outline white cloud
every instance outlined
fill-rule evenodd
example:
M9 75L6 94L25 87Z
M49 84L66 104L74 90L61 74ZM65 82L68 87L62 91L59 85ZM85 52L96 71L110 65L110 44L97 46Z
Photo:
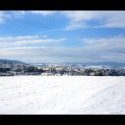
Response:
M26 13L26 11L0 11L0 24L5 23L5 21L11 18L16 18L14 19L18 18L22 18Z
M13 44L17 45L21 45L34 44L44 44L42 43L47 44L49 44L47 43L52 44L64 41L66 39L37 39L35 40L29 40L17 41Z
M68 47L59 47L35 46L37 45L30 47L26 45L29 44L33 44L37 43L39 44L46 43L50 43L52 44L57 42L61 42L65 40L66 39L40 39L40 37L36 35L37 36L28 36L8 37L6 38L0 37L0 41L4 41L2 42L0 42L0 46L5 46L0 49L0 58L14 59L31 62L70 62L68 61L75 62L88 62L107 61L111 61L124 62L125 60L125 37L121 36L112 37L108 38L102 38L94 39L87 38L82 39L82 42L84 42L84 46L78 47L72 47L74 48ZM7 41L11 41L10 43Z
M58 12L56 11L28 11L33 14L38 14L44 16L52 15Z
M10 58L24 61L29 62L70 62L92 62L107 61L124 62L125 60L125 37L119 36L115 37L106 38L94 39L82 39L85 45L80 47L48 47L44 46L40 47L41 46L25 47L6 48L0 50L0 58Z
M19 18L23 18L24 16L25 15L30 13L33 14L38 14L43 16L47 16L52 15L56 13L56 11L0 11L0 23L3 23L7 20L5 19L11 18L18 19Z
M0 12L0 23L3 23L3 12Z
M19 19L17 18L22 18L27 12L28 11L9 11L12 13L10 13L14 18Z
M43 16L47 16L55 14L60 14L64 16L70 20L69 24L66 28L66 30L69 29L67 30L72 30L81 28L85 28L90 27L87 23L87 21L95 20L97 21L97 25L94 26L90 26L94 28L95 27L103 27L107 28L109 27L111 28L115 27L120 28L118 27L122 28L124 27L125 29L125 18L124 14L125 16L125 11L28 11L33 14L38 14Z
M102 51L105 50L109 51L107 50L111 51L116 50L114 51L118 50L125 49L125 37L121 36L114 36L116 37L102 38L92 39L90 38L81 40L86 44L85 48L87 49L100 50Z
M65 30L74 30L79 29L87 27L86 26L82 24L72 23L66 27Z
M30 45L33 44L31 45L40 44L38 45L43 44L53 44L65 41L65 38L59 39L45 39L44 37L44 39L37 35L33 36L24 36L10 37L0 37L0 43L1 47L14 47L21 46Z
M6 20L7 19L11 17L12 16L8 14L4 11L0 11L0 24L4 23Z
M98 14L93 11L65 11L61 13L64 14L67 18L71 19L75 22L81 21L84 20L89 20L95 18L93 17L97 17L95 16Z
M43 16L48 16L56 14L63 15L63 17L65 17L69 19L69 23L66 27L65 29L68 30L73 30L83 28L89 28L87 27L94 28L99 28L103 27L108 28L115 28L113 27L120 28L125 28L125 11L6 11L0 11L0 23L6 22L5 21L6 19L11 17L12 18L21 18L25 15L31 13L31 14L35 14ZM96 23L90 26L88 22L89 21L93 21L93 19Z
M82 27L84 28L89 27L93 28L96 27L102 27L109 28L107 27L115 28L113 27L121 28L125 28L125 18L124 14L125 16L125 11L65 11L61 13L68 18L69 18L70 22L69 24L66 28L66 30L68 26L68 31L69 30L75 29L73 28L72 29L73 25L74 25L78 26L77 25L79 26L75 28L76 29L78 29ZM91 27L88 23L88 21L92 21L93 20L97 22L96 25L92 26Z
M42 62L57 62L70 61L79 60L80 62L81 58L77 57L79 52L80 52L82 51L78 49L80 48L73 48L57 47L18 47L14 48L10 48L2 49L0 51L0 58L5 58L9 59L11 58L24 61Z
M36 35L34 36L24 36L10 37L0 37L0 41L9 41L22 40L30 40L39 38L40 37Z

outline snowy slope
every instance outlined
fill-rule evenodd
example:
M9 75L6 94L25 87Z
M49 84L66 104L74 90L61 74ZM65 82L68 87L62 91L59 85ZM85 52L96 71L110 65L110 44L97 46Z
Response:
M13 77L0 77L0 114L125 114L125 77L106 77L84 76L15 76Z

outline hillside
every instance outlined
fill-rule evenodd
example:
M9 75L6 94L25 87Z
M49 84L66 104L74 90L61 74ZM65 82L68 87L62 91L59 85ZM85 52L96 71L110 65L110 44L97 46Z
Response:
M61 77L47 76L49 77L39 76L19 76L15 77L1 77L0 80L0 114L125 114L125 77L91 77L86 76L82 77L78 76L74 77L70 76Z
M7 64L5 63L12 64L25 64L25 63L20 61L14 60L12 60L0 59L0 63L2 63Z

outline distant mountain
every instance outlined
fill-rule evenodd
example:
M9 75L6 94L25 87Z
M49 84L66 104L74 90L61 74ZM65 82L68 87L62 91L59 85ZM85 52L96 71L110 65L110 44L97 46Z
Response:
M85 66L103 66L116 67L116 68L119 67L125 67L125 63L111 62L87 62L83 63L79 62L66 62L62 63L35 63L35 65L39 65L39 66L43 67L51 65L55 65L58 64L56 65L67 66L80 66L78 65Z
M50 64L48 63L44 64L46 63L29 63L32 65L42 67L46 67Z
M91 65L96 66L106 66L119 67L125 67L125 63L111 62L89 62L85 63L75 62L66 62L63 64L68 65L74 66L77 65L87 66L85 65L89 66L93 66Z
M12 60L0 59L0 63L7 64L7 63L10 64L25 64L25 63L20 61L14 60Z
M95 63L88 63L88 65L93 65L91 64L96 65L102 65L106 66L119 67L125 67L125 63L112 62L99 62Z

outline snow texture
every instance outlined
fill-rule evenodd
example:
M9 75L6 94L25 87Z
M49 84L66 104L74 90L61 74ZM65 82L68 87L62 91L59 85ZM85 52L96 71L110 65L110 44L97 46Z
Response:
M83 76L14 76L12 77L0 77L0 114L125 114L125 77L122 76L118 77L113 77L107 76L109 77Z

